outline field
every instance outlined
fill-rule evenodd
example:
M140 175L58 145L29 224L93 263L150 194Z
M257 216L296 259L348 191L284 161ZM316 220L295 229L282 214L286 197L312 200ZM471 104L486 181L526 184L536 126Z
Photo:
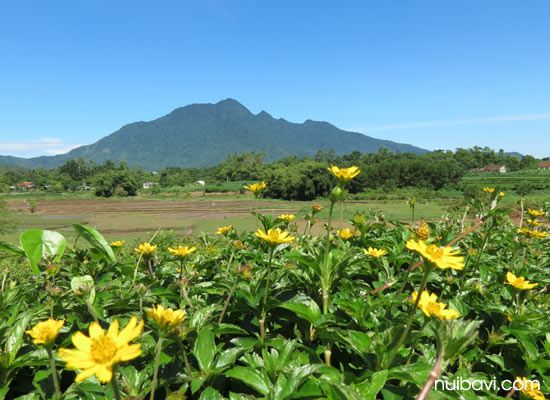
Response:
M73 223L88 225L100 230L109 240L130 240L136 238L147 239L159 228L165 231L171 231L180 236L191 236L200 232L215 233L218 227L232 224L239 231L256 229L256 220L250 213L255 210L256 204L252 197L235 193L206 194L196 192L190 197L175 195L140 196L133 198L102 199L85 194L61 195L39 194L3 196L11 209L17 211L17 228L19 232L14 232L1 236L0 239L17 245L20 231L36 228L54 230L67 234L69 239L74 238ZM398 219L405 220L411 218L411 211L405 200L393 201L355 201L345 204L343 217L350 220L356 212L367 214L371 211L381 211L388 220ZM293 202L261 199L258 204L259 210L265 214L272 213L276 215L293 213L303 217L304 209L308 209L313 202ZM419 202L416 208L416 218L434 220L441 217L449 204L442 201ZM318 202L326 208L317 217L325 221L328 215L327 201L322 199ZM35 202L36 207L34 213L30 212L29 201ZM298 222L300 232L304 227L305 221ZM321 223L313 231L321 234Z

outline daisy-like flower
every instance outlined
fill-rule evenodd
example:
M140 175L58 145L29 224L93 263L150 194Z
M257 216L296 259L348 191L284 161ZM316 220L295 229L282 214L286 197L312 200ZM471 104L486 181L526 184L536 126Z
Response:
M196 251L196 247L191 247L179 245L176 249L168 248L169 252L174 255L178 257L182 258Z
M528 397L535 400L545 400L544 394L540 391L540 387L538 381L529 380L526 378L516 377L516 381L522 382L522 388L521 392Z
M141 244L140 243L139 247L134 249L137 253L139 253L143 255L149 256L156 252L158 245L151 245L150 243L146 242Z
M278 228L273 229L269 229L267 233L260 229L256 231L254 235L265 241L273 245L283 243L289 243L295 240L295 237L290 235L289 232L283 232Z
M335 175L340 181L344 183L352 179L357 176L360 172L359 168L357 166L353 166L348 168L340 168L336 166L332 165L327 169L331 172L331 173Z
M282 214L278 216L278 219L285 220L283 221L290 222L292 221L296 218L294 214Z
M426 289L421 294L418 306L424 313L428 317L434 315L440 319L446 319L446 320L458 318L460 315L456 310L447 309L445 304L437 301L437 297L434 293L430 294ZM416 291L411 294L413 304L416 303L418 294Z
M33 341L35 345L41 344L48 345L55 340L57 336L59 331L64 324L64 320L48 319L48 320L37 323L31 330L27 330L26 333L30 335L34 339Z
M430 236L430 230L428 225L426 224L422 224L415 232L416 237L421 240L427 240Z
M171 308L164 309L162 305L158 305L152 309L147 311L147 316L155 321L158 326L162 328L167 327L172 327L180 323L184 322L186 316L186 312L182 309L174 310Z
M534 210L530 208L528 208L528 213L534 218L542 216L546 215L544 211Z
M248 190L250 191L257 197L261 191L262 190L267 186L267 183L266 182L262 182L260 183L255 183L251 185L244 185L243 187Z
M509 272L507 272L506 277L507 281L503 283L505 284L509 284L520 290L525 290L530 289L538 285L538 283L531 283L523 277L516 277L513 273Z
M411 239L406 243L406 247L411 250L418 252L425 260L431 262L441 269L447 269L449 268L457 270L462 270L464 267L464 257L458 255L459 251L453 251L451 247L447 246L445 247L441 247L434 245L427 245L423 240L417 241Z
M527 228L521 228L517 231L531 238L537 238L539 239L548 236L548 233L546 232L542 232L538 231L530 230Z
M230 226L225 226L219 227L216 233L217 234L224 235L224 236L228 234L232 229L232 225L228 225Z
M313 213L317 213L321 211L322 211L323 207L317 203L312 206L312 211Z
M387 253L384 249L380 249L369 247L367 248L369 249L363 249L364 254L367 255L369 255L378 258L387 254Z
M499 194L500 197L502 197L506 194L504 192L500 191Z
M487 193L492 194L495 190L494 188L486 187L485 188L484 186L483 191Z
M141 334L143 327L143 321L137 322L137 317L132 317L124 329L119 332L119 325L118 320L113 321L106 334L99 324L94 322L89 325L89 337L79 331L72 336L72 342L76 349L69 349L63 348L59 350L59 355L67 364L67 368L83 370L76 377L75 382L80 382L95 374L100 381L104 383L111 381L113 374L113 366L122 361L128 361L140 356L142 352L140 344L131 344L129 343Z
M110 246L115 247L122 247L124 245L125 241L123 240L119 241L114 241L110 243Z
M336 235L340 237L344 240L347 240L357 234L356 230L352 231L348 228L346 228L341 231L336 231Z
M532 225L535 226L539 226L543 224L535 219L527 219L527 222Z

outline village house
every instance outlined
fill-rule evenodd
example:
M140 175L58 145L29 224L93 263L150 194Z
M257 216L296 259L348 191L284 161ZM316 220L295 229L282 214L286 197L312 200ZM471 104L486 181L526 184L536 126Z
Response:
M16 185L19 190L32 190L36 188L36 187L33 183L29 181L24 181L26 182L19 183Z
M474 168L469 171L475 172L482 173L498 172L501 173L506 173L507 171L505 165L491 164L493 165L487 165L482 168Z
M539 162L538 167L539 170L546 170L550 169L550 162Z
M144 188L142 189L149 189L153 188L153 187L158 185L158 183L154 182L145 182L142 187Z

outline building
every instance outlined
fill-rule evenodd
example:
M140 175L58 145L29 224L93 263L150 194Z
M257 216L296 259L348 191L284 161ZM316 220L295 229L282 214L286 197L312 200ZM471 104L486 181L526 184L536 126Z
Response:
M546 170L550 169L550 162L539 162L538 167L539 170Z
M36 188L36 187L33 183L29 181L24 181L26 182L19 183L16 185L19 190L32 190Z
M146 182L144 183L143 184L143 189L149 189L153 188L153 187L158 185L158 183L154 182Z
M482 173L498 172L501 173L506 173L507 171L505 165L491 164L493 165L487 165L482 168L474 168L469 171L475 172Z

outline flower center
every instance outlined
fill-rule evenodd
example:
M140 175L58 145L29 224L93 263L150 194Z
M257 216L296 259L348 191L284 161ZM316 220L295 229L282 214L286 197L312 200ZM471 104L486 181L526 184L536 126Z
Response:
M441 259L443 254L443 250L439 247L435 245L431 245L426 248L426 252L431 256L431 258L436 260Z
M91 350L91 355L93 360L99 364L104 364L109 362L113 360L117 353L118 349L116 344L113 339L108 336L103 336L98 338L92 339Z
M426 306L427 311L431 314L437 314L440 312L441 308L440 304L436 302L429 302Z
M45 341L49 341L51 338L56 336L56 332L50 327L49 326L45 326L40 329L40 338Z

